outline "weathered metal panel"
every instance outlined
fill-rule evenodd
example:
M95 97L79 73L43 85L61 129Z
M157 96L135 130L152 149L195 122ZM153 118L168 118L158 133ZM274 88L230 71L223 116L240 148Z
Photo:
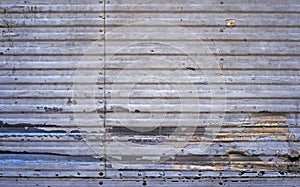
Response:
M0 52L0 153L0 186L202 186L296 186L300 183L299 170L299 145L300 63L299 59L300 33L300 2L296 0L229 0L187 0L157 1L139 0L56 0L34 1L0 0L1 41Z

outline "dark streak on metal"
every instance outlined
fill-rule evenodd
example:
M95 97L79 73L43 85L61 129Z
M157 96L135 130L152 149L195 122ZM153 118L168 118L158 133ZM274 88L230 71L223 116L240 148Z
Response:
M6 123L2 121L0 121L0 127L10 126L13 127L30 127L28 126L33 127L60 127L56 125L49 125L45 123L43 124L32 124L26 123L10 124Z
M129 135L136 136L134 135L151 136L160 136L158 135L165 136L171 136L175 132L178 127L164 127L156 128L152 130L148 131L141 131L141 132L129 129L130 128L122 127L111 127L107 128L107 133L111 134L112 135L117 135L124 136ZM203 127L197 127L195 130L193 127L189 129L192 131L193 129L193 134L196 136L201 136L204 134L205 130L205 128ZM188 133L190 135L188 126L184 132L182 132L183 135Z
M190 70L195 71L196 69L192 67L186 67L187 70Z
M99 162L99 159L91 156L81 156L83 155L77 156L65 154L51 153L36 152L18 151L0 150L1 157L2 156L8 155L10 157L8 158L17 157L23 158L27 156L31 158L34 157L48 156L47 157L47 159L51 160L51 158L57 161L58 160L66 160L71 161L69 160L83 162L83 161L88 162Z
M63 108L55 107L37 107L37 109L44 109L46 113L56 113L64 111L63 110Z
M69 133L66 132L68 131L62 130L44 130L39 128L46 128L44 127L51 128L58 128L60 127L55 125L37 124L30 124L26 123L12 124L5 123L2 121L0 121L0 133L23 133L24 135L17 135L19 136L23 136L26 134L35 133L43 133L46 135L37 135L37 137L44 136L56 136L55 133L64 133L68 136L72 137L77 140L82 140L83 138L80 134L84 132L79 132L78 130L74 130ZM13 137L18 136L16 135L9 135L9 137Z

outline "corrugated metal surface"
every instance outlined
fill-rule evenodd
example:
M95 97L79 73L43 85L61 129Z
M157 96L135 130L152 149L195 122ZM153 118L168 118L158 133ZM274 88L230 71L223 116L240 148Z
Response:
M220 185L235 186L277 185L296 186L300 182L299 173L299 77L300 4L298 0L249 1L235 0L226 1L206 0L169 1L125 0L87 1L75 0L18 1L0 0L1 29L0 66L1 78L0 103L1 133L0 186L126 186L174 186L216 186ZM235 27L226 27L226 19L236 20Z

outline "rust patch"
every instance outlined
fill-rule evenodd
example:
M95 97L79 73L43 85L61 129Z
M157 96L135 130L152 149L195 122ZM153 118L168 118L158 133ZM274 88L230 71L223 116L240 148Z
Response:
M285 123L287 119L287 115L285 114L278 113L262 112L258 112L260 113L255 113L250 115L249 118L250 121L255 121L258 122L254 125L259 126L277 126Z
M255 123L255 127L251 128L245 128L243 132L248 133L252 133L257 138L276 138L276 140L288 140L290 139L289 134L290 134L289 127L287 126L283 126L286 122L288 118L289 117L285 114L279 113L273 113L265 111L263 111L258 113L252 114L248 117L250 121Z

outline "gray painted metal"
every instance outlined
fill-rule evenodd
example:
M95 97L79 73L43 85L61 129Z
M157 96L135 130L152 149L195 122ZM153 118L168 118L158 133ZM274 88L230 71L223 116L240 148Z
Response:
M0 41L0 121L0 186L192 186L296 186L300 185L299 170L299 145L300 63L299 59L300 33L300 0L200 0L158 0L154 1L142 0L56 0L34 1L0 0ZM226 19L236 20L235 27L226 27ZM201 59L201 64L194 63L192 58ZM187 45L191 51L182 51ZM131 107L126 107L128 99Z

